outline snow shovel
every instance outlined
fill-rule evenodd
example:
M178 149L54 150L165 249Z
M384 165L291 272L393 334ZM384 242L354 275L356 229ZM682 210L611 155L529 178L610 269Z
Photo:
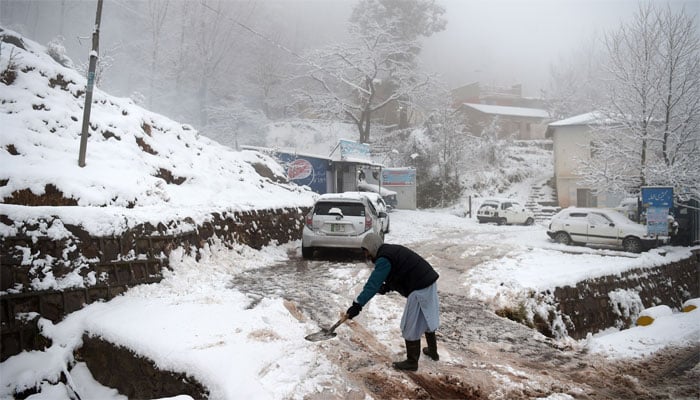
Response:
M344 313L340 320L334 324L331 328L327 329L324 328L320 331L306 336L305 339L309 341L315 342L330 339L338 335L334 331L335 329L348 319L348 315Z

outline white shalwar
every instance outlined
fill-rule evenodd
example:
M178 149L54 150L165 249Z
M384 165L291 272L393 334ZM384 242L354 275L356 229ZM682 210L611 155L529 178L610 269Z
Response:
M420 340L422 336L425 332L435 332L439 326L439 303L437 291L437 282L423 289L413 291L409 295L405 306L400 325L403 338L407 341L413 341Z

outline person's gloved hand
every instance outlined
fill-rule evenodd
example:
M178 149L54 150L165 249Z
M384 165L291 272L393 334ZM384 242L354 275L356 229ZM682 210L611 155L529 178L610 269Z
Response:
M385 283L383 284L382 284L378 291L378 294L383 295L384 295L392 290L388 287Z
M350 306L346 312L346 313L349 319L352 319L358 315L362 309L361 305L355 302L353 302L351 308Z

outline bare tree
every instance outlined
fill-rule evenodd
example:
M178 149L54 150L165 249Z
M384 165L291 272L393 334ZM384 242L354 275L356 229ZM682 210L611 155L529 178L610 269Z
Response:
M161 40L170 2L170 0L150 0L148 3L148 19L150 23L151 39L151 46L149 78L149 98L148 102L149 108L152 108L154 95L154 87L156 79L156 72L159 66L159 53L161 46Z
M380 27L388 33L399 40L414 43L406 52L398 55L402 60L411 62L415 60L421 50L421 46L418 40L422 37L428 37L445 29L447 22L444 18L445 9L433 0L360 0L354 8L349 22L356 24L363 31L368 31ZM394 115L398 117L396 121L399 129L407 129L415 114L413 106L415 102L409 98L398 98L391 106L387 104L384 114L391 116L388 120L389 124L395 120ZM393 77L389 77L384 86L384 91L389 91L397 83L392 81Z
M265 144L265 139L262 133L264 126L270 122L261 110L246 106L244 98L230 96L221 100L218 104L210 106L208 112L210 122L203 131L204 134L222 143L230 146L238 150L241 144L246 145L255 145L259 146Z
M412 58L406 56L418 45L413 41L401 40L382 27L375 24L362 28L356 24L352 24L350 30L354 41L347 45L335 45L316 51L309 56L313 67L304 78L315 84L310 90L299 91L298 98L303 102L315 113L321 116L349 119L357 126L360 142L369 143L370 137L371 120L374 113L391 103L397 101L408 102L427 88L431 81L431 76L418 73Z
M281 103L286 103L289 98L281 90L284 84L288 81L290 73L286 70L289 67L288 54L280 51L275 48L266 47L260 48L259 46L250 50L251 56L249 65L253 69L246 74L247 82L251 87L251 92L257 100L259 106L267 117L271 118L279 114L275 110L280 107ZM282 42L278 34L272 39L276 42Z
M588 182L605 191L636 193L642 185L669 185L697 192L700 185L700 169L696 168L700 160L700 133L698 129L700 114L700 85L698 39L694 19L683 10L678 13L658 9L651 5L641 5L633 20L608 35L606 39L609 77L606 103L602 110L602 119L597 138L592 149L591 160L586 162L581 172Z
M675 14L668 7L658 12L657 16L662 38L659 48L660 63L659 68L661 73L658 90L661 103L662 136L661 141L661 166L654 165L654 175L659 175L662 180L674 182L681 187L697 187L699 174L697 172L700 161L700 49L695 19L684 13ZM697 173L686 174L693 171Z
M355 7L349 21L356 24L362 29L371 29L375 24L380 26L389 21L396 21L386 25L387 31L396 37L403 40L412 41L422 37L428 37L445 29L447 22L443 17L445 9L433 0L361 0ZM421 48L416 47L414 57Z
M586 113L596 109L597 105L601 103L601 98L603 91L603 85L602 56L596 40L592 38L590 42L574 50L569 57L560 59L557 63L550 66L550 76L547 89L542 91L542 96L546 102L546 107L553 119L564 119L574 115Z

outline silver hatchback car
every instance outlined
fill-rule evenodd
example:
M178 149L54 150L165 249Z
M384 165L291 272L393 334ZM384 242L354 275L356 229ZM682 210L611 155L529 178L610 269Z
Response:
M335 193L321 195L317 200L313 208L305 217L302 238L302 256L310 259L317 248L332 248L355 249L360 250L363 237L372 232L383 238L384 234L381 219L388 217L385 212L377 211L367 197L357 193Z

